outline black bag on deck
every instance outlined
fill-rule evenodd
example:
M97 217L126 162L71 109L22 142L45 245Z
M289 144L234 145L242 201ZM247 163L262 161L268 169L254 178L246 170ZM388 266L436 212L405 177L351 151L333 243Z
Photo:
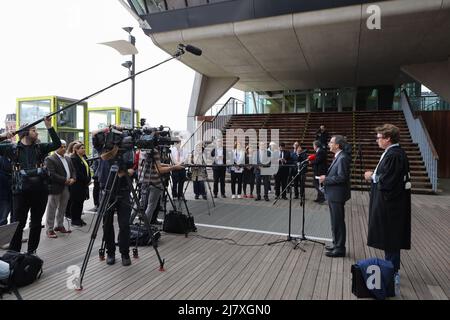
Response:
M139 226L140 225L136 223L137 224L130 225L130 244L132 245L136 244L136 239L137 241L138 246L142 246L153 245L152 241L156 241L157 242L160 238L160 234L159 230L155 227L151 226L152 235L150 233L145 225L143 225ZM153 238L152 240L152 236L153 234Z
M185 216L182 212L176 211L171 210L167 215L165 215L163 226L163 231L170 233L186 234L191 231L195 232L198 229L196 229L193 216Z
M0 259L8 263L10 267L11 272L9 281L9 286L14 287L22 287L28 285L32 283L41 276L42 272L43 260L36 255L27 253L21 253L14 251L7 251Z

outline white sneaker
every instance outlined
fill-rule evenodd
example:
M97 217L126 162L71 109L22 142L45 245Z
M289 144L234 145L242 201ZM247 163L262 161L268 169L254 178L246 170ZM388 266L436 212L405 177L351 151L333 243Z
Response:
M236 199L236 195L233 194L232 197L232 199Z
M242 196L240 195L237 196L238 199L242 199Z
M394 274L394 284L395 296L400 296L400 276L398 272Z

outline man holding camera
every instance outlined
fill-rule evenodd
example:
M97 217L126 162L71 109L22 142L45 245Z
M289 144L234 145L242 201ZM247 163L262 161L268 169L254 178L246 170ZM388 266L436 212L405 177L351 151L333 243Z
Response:
M161 163L161 156L159 151L156 147L150 150L141 150L141 161L144 161L143 173L140 176L140 182L142 185L142 190L146 191L148 195L145 213L148 219L151 224L156 224L157 222L158 211L156 210L161 196L164 190L164 186L161 177L161 175L175 171L186 169L180 164L172 165Z
M119 165L118 175L115 189L111 190L112 193L111 198L115 201L112 207L107 204L109 210L104 213L103 222L103 239L105 242L107 254L106 264L111 265L115 264L115 253L116 249L115 240L115 234L113 224L113 218L114 212L117 212L119 228L118 243L123 266L127 266L131 265L131 260L129 255L130 237L130 230L129 221L131 213L131 203L130 198L131 186L128 181L126 175L132 176L135 172L132 168L132 160L129 169L126 163L122 163L123 156L119 158L119 148L116 144L110 149L106 149L104 144L108 134L112 134L109 128L104 130L93 132L93 143L94 147L100 156L99 164L97 169L98 181L100 185L101 195L102 199L105 195L105 188L107 187L108 179L111 169L114 164ZM123 128L117 127L113 129L120 132ZM131 159L134 159L133 152L134 151L130 150L131 155Z
M56 132L52 126L50 117L46 117L44 122L52 142L50 143L38 143L38 131L34 126L19 133L19 144L6 144L0 145L0 155L5 156L11 159L13 164L13 209L15 218L19 224L13 237L10 244L10 250L21 251L23 230L26 224L28 217L28 212L31 211L30 234L29 232L28 253L35 253L39 244L40 238L42 218L46 208L48 196L48 174L44 166L44 161L45 157L48 153L57 149L61 146L61 142ZM21 128L26 128L27 124L21 126Z

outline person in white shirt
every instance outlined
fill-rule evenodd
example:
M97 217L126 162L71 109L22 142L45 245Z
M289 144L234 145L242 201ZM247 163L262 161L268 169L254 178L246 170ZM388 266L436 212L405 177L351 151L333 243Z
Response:
M73 185L76 180L75 171L70 158L65 156L66 148L66 142L62 139L60 148L56 150L54 154L45 159L45 163L49 173L51 181L46 212L47 212L46 221L46 226L47 236L50 238L57 238L55 231L63 233L69 233L70 231L66 230L63 224L67 205L70 197L69 186ZM55 225L55 216L56 218L56 228Z
M241 198L242 188L243 166L241 165L245 164L245 152L240 143L237 142L233 151L233 160L234 166L230 168L231 174L231 183L232 199ZM236 183L237 185L237 191L236 188Z

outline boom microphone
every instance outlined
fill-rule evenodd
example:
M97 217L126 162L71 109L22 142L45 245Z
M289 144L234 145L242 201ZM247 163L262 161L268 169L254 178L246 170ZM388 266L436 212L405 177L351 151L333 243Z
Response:
M187 51L197 56L201 56L202 55L202 51L201 49L194 46L190 45L179 44L179 47L183 48Z

